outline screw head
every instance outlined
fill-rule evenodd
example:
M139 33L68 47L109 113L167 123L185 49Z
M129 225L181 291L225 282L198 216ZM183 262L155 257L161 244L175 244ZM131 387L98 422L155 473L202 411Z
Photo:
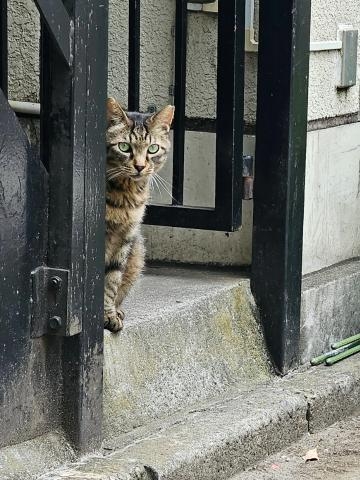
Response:
M62 324L62 322L61 317L57 316L54 316L50 318L48 323L50 328L50 329L54 330L58 330L61 328Z
M149 106L148 104L147 111L147 112L152 114L157 112L157 106L154 104L150 104Z
M57 276L54 276L50 278L50 285L54 288L60 288L62 281L62 279L61 278Z

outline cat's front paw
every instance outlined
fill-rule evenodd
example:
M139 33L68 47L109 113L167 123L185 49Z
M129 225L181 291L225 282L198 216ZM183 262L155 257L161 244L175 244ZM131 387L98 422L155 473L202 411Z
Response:
M123 311L119 309L116 310L118 311L105 312L104 319L104 328L107 329L113 333L115 333L121 331L123 327L123 321L125 316Z

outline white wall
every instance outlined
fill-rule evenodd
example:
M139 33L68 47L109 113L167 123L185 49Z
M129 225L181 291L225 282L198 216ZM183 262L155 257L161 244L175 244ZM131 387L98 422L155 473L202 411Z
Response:
M356 123L338 127L320 130L308 133L305 200L303 248L303 274L321 269L335 263L354 257L360 256L360 123Z

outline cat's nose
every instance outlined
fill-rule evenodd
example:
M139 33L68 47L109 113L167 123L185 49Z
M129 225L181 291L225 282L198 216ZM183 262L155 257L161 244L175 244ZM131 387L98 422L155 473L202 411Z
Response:
M140 173L145 167L144 165L134 165L137 171Z

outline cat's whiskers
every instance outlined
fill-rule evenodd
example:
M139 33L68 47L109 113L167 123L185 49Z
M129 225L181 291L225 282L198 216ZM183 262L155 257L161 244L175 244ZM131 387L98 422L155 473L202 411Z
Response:
M160 176L160 175L156 173L156 174L163 182L163 183L167 184L167 185L171 190L172 186L171 182L170 182L164 178Z
M156 173L154 173L153 178L157 180L158 181L160 185L169 196L175 201L177 200L174 198L169 190L167 185L165 179L158 174Z
M117 171L118 172L114 172L113 174L107 176L107 180L109 181L113 180L118 177L121 176L121 172Z
M154 176L151 176L150 179L150 187L153 191L154 189L154 185L156 186L158 191L159 195L161 195L161 193L158 185L156 180L155 180Z

